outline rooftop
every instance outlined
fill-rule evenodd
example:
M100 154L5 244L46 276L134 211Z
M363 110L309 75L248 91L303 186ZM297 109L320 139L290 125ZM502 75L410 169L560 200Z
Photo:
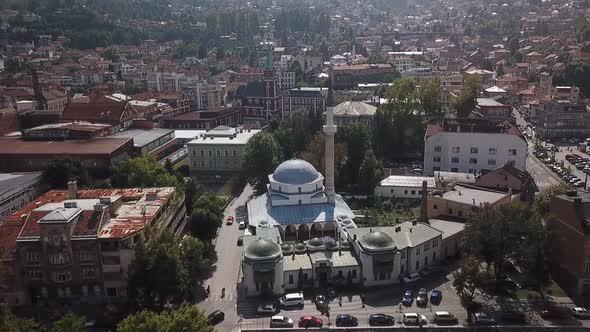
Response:
M410 176L395 175L391 175L381 181L380 184L381 186L404 187L422 187L423 181L427 181L427 188L435 188L435 181L434 177Z
M430 226L442 232L442 237L444 241L444 239L459 233L465 229L466 225L465 223L454 221L438 219L429 219Z
M507 134L522 137L522 134L519 129L507 121L502 122L498 124L494 124L487 119L479 119L472 118L468 119L446 119L442 121L435 121L428 123L426 133L426 138L443 132L470 133L484 133Z
M483 107L481 106L487 107L500 106L504 106L504 104L500 103L497 101L493 99L489 98L477 98L476 103L477 101L477 106Z
M222 126L224 127L223 132L219 132L214 129L210 130L191 141L186 144L191 145L224 145L228 144L239 145L245 145L253 136L262 130L244 129L240 129ZM234 131L234 135L226 135L230 129Z
M374 116L377 109L377 107L363 102L349 101L345 101L333 107L334 117L349 117L370 116Z
M392 226L384 227L367 227L351 229L348 230L350 237L357 236L357 240L371 232L379 232L385 234L393 240L398 250L404 249L408 247L414 247L442 235L442 232L424 223L419 223L413 224L409 221Z
M24 189L36 184L42 180L42 172L36 172L34 173L0 173L0 197L6 197L13 192L17 192Z
M84 140L48 141L24 141L19 138L7 137L0 137L0 155L51 155L55 156L64 155L100 155L111 154L131 141L131 138L101 137Z
M470 205L477 206L481 206L485 204L493 204L502 199L508 196L508 194L491 190L466 186L456 185L453 190L448 191L443 193L442 197L447 200Z
M332 69L334 71L358 70L379 69L394 69L394 67L390 64L357 64L353 65L343 65L333 66Z
M134 147L142 147L147 145L163 137L172 133L174 136L174 130L158 128L153 128L151 129L130 129L113 134L111 137L122 138L132 138L134 143Z
M434 174L435 181L438 183L443 182L443 181L449 183L453 182L464 183L475 183L476 179L475 175L471 173L448 172L440 171L435 171Z

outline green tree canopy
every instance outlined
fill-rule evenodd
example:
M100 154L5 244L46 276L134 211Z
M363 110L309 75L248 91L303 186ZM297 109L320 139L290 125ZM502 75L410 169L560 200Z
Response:
M192 332L215 332L214 327L208 325L207 320L202 311L194 305L184 305L175 310L169 310L158 313L148 310L144 310L129 316L119 323L117 327L117 331L122 332L177 332L181 331Z
M281 151L280 147L272 135L264 132L261 132L256 134L249 140L244 149L244 159L243 166L245 174L248 176L249 180L258 185L261 186L267 183L267 176L272 173L279 163Z
M455 101L453 107L456 111L459 117L467 117L475 108L476 104L476 100L480 87L480 82L479 75L466 75L464 79L463 87L460 94Z
M468 313L472 311L474 307L474 300L475 292L477 289L482 287L489 277L489 275L482 270L482 263L476 258L472 256L468 256L463 259L459 268L453 275L453 285L457 291L461 301L461 305L467 309Z
M86 331L85 327L86 323L85 317L79 316L71 312L69 312L63 316L57 321L53 325L52 332L82 332Z
M419 98L420 104L425 116L428 118L432 118L437 117L442 115L441 90L441 83L439 78L433 78L435 79L428 80L421 83L417 93Z
M164 166L160 165L153 157L147 156L142 157L138 157L126 160L121 162L114 168L111 180L113 187L119 188L138 187L175 187L180 188L180 184L175 176L168 173Z
M38 324L31 320L25 319L21 319L15 316L10 309L8 305L4 304L0 304L0 331L7 332L35 332L40 331Z
M366 194L372 194L375 187L381 179L382 173L381 171L382 167L381 163L378 161L372 149L366 151L364 159L359 169L358 182L358 187L360 191Z
M67 183L71 180L76 180L79 186L83 186L89 183L89 177L86 168L83 167L80 160L69 158L60 158L58 159L53 159L46 168L43 173L43 178L50 187L58 189L67 188Z

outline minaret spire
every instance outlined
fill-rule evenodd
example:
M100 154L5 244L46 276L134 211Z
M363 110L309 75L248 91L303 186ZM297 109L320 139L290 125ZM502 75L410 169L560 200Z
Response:
M326 186L326 194L328 199L328 203L335 204L335 193L334 170L334 138L337 128L334 122L334 118L332 100L332 72L330 69L330 74L329 81L330 79L329 88L328 105L326 115L326 125L323 126L323 130L326 136L325 144L326 144L325 148Z

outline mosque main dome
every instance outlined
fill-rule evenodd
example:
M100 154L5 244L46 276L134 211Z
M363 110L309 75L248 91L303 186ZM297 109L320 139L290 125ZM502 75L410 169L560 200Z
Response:
M321 175L315 168L315 167L305 160L297 159L290 159L280 164L275 170L273 174L274 180L281 183L298 185L312 182L318 179Z

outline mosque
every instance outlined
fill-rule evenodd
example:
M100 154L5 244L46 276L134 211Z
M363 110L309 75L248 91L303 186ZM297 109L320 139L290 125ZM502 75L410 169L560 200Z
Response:
M426 215L426 195L423 196L421 216L419 220L410 221L387 227L357 227L354 221L354 214L342 197L335 192L334 179L334 137L337 128L334 124L333 113L329 107L326 115L327 123L323 129L326 136L325 177L308 162L298 159L287 160L281 164L268 176L269 182L266 193L251 199L247 204L249 227L243 241L241 286L245 289L248 296L267 294L279 294L304 288L359 284L368 287L399 283L404 275L421 270L440 261L442 251L448 256L454 255L459 249L464 224L445 220L427 220Z

